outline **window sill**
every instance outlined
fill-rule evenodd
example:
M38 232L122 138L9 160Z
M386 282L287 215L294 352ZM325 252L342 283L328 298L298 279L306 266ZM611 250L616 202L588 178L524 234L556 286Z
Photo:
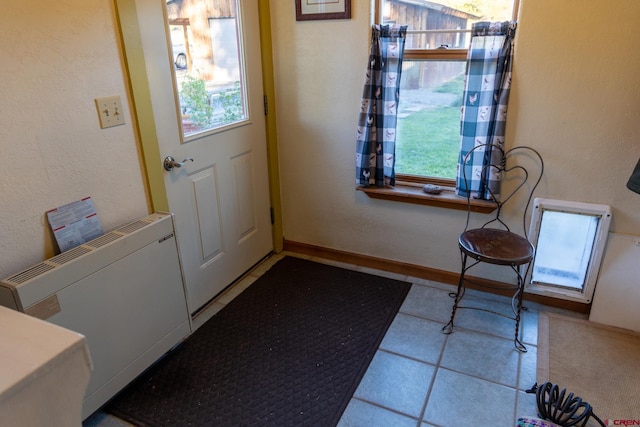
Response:
M456 195L453 187L443 187L442 193L436 195L424 193L421 186L402 184L392 187L387 187L383 188L358 186L356 189L363 192L371 198L406 203L425 205L458 210L467 210L467 199ZM494 203L480 200L471 200L471 211L481 213L489 213L495 210L496 207Z

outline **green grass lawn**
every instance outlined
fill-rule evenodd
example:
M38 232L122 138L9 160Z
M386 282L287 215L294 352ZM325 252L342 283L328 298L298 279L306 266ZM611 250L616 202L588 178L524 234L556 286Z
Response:
M420 111L398 120L396 140L396 174L404 174L428 176L455 179L457 162L460 144L460 106L452 106Z

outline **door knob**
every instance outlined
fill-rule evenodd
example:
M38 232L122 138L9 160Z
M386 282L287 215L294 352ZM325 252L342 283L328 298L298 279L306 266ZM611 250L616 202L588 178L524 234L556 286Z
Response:
M193 162L193 158L186 158L181 162L176 161L172 156L167 156L164 160L163 165L165 170L169 171L173 171L174 167L179 168L183 166L188 161L189 161Z

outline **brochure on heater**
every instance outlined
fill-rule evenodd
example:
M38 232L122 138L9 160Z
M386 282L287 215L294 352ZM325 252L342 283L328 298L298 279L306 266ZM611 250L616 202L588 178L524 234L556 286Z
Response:
M82 199L59 207L51 210L46 213L60 251L63 252L102 235L103 231L97 214L92 197L86 197Z

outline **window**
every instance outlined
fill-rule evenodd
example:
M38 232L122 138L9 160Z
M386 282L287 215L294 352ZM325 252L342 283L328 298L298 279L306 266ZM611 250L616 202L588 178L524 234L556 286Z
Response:
M181 120L183 135L187 137L211 131L230 124L246 119L245 100L238 33L239 29L237 0L228 0L217 2L210 0L198 0L198 7L181 2L166 0L171 48L175 74L179 113ZM203 9L206 13L200 13Z
M527 282L527 292L587 303L591 303L611 219L610 206L545 199L535 199L533 207L530 238L536 248L535 256Z
M473 23L481 21L505 21L515 19L519 0L442 0L426 1L404 0L377 0L377 22L384 24L408 24L408 31L403 64L396 141L396 176L398 181L415 182L431 182L454 186L460 143L460 114L464 85L467 51L470 41L470 30Z

